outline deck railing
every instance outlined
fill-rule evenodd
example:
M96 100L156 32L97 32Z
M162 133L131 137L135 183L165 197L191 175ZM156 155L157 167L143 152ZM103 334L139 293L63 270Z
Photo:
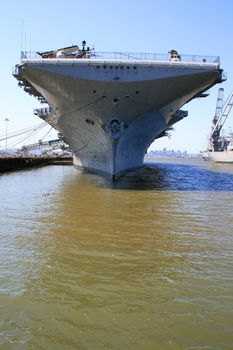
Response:
M101 60L115 60L122 61L126 60L135 61L173 61L169 53L165 54L161 53L136 53L114 52L98 52L90 51L92 52L87 52L86 57L87 59L96 60L100 59ZM187 62L193 62L220 63L220 56L210 56L179 54L180 61ZM37 52L27 51L25 52L21 52L21 59L44 59ZM65 59L77 59L73 56L69 56Z

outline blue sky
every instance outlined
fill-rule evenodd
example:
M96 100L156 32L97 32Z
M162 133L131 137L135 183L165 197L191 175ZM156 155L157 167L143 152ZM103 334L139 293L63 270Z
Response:
M175 1L169 0L94 0L84 1L77 0L57 1L53 0L27 1L8 1L1 3L0 24L1 41L0 70L1 74L0 95L1 104L0 121L0 135L5 134L5 117L9 118L8 127L9 132L28 127L40 123L40 119L33 115L32 108L41 107L35 98L29 96L17 86L17 82L12 76L12 69L19 61L21 45L25 50L44 51L74 44L81 44L82 40L86 40L89 46L95 45L96 51L156 52L165 53L173 47L181 54L214 55L221 56L221 67L227 72L228 80L223 84L226 98L233 88L233 46L232 42L233 32L233 3L226 0L209 0L201 1L179 0ZM175 129L172 133L170 139L166 138L153 144L153 149L166 147L170 149L188 150L188 152L198 152L205 146L215 108L219 84L210 90L210 96L205 99L196 99L182 108L189 111L189 117L175 125ZM228 124L233 127L233 120L231 116L226 127L228 131Z

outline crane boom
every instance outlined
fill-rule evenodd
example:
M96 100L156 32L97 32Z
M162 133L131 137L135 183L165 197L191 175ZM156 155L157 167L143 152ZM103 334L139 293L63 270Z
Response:
M217 125L216 124L219 119L219 118L221 115L223 107L224 90L223 88L219 88L218 92L218 96L216 104L215 114L213 120L213 125Z
M224 107L222 111L222 97L223 91L220 91L224 89L220 88L219 91L219 93L217 101L215 116L214 117L212 127L211 136L213 139L220 136L220 132L230 112L233 105L233 91L231 92L226 101L224 104L225 107Z
M226 102L226 105L224 109L223 108L223 113L221 115L219 123L223 126L232 108L233 104L233 91L232 91L229 96Z

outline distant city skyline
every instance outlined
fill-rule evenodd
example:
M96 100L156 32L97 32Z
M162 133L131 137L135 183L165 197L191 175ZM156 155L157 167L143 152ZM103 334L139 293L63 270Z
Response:
M171 149L163 148L164 149L156 150L150 150L147 154L148 156L157 157L179 157L186 158L191 156L192 155L188 153L186 149L185 151ZM194 155L197 155L201 153L198 153Z

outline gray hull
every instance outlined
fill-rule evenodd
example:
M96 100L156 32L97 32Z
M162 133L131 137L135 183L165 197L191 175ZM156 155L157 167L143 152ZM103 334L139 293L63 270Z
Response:
M116 179L123 171L142 166L145 153L150 144L157 138L165 135L167 130L175 123L181 120L187 113L178 109L186 103L216 83L221 82L221 71L217 63L160 62L121 60L121 61L93 59L24 59L18 69L18 77L28 84L46 100L50 107L49 113L37 111L39 115L63 134L66 142L70 145L75 156L75 164L90 170L106 173Z
M210 152L205 152L205 154L204 159L213 161L219 163L233 163L233 151L229 151L225 150L226 151Z

